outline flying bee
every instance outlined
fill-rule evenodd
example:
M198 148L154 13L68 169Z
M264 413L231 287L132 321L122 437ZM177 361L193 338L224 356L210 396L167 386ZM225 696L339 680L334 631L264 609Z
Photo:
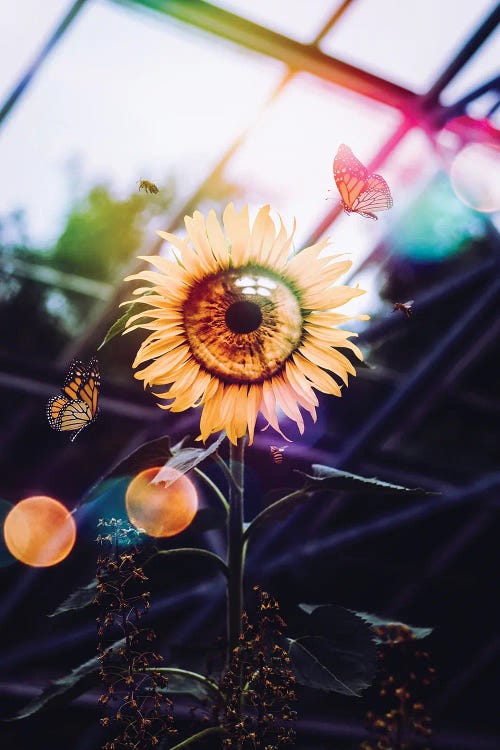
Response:
M270 452L272 457L273 463L278 465L282 463L284 459L283 453L287 446L284 446L280 448L276 446L272 445L270 448Z
M407 318L412 318L412 310L411 310L414 300L410 300L403 303L399 302L393 303L393 312L397 311L401 311L405 314Z
M144 189L146 193L154 194L158 194L159 190L158 186L154 183L148 180L142 180L142 179L138 181L139 186L139 190Z

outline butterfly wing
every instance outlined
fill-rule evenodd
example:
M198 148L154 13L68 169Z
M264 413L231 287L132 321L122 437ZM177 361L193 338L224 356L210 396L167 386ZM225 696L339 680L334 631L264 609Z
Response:
M347 212L354 210L353 206L361 192L363 191L368 172L364 166L354 155L350 148L344 144L341 144L334 159L333 168L335 182L340 194L342 205Z
M56 428L60 431L70 431L73 433L70 438L72 442L81 430L92 422L95 416L92 412L90 405L79 399L68 401L66 405L62 408L58 419Z
M371 174L366 180L362 190L352 205L352 210L366 217L376 219L374 212L377 211L387 210L391 208L393 204L392 196L388 185L384 178L377 174Z
M58 429L57 425L60 414L62 409L70 402L65 396L55 396L50 398L47 404L46 411L47 416L50 426L54 429Z
M79 398L78 393L84 379L86 369L84 364L81 360L75 359L71 364L62 389L63 395L72 400Z
M59 431L68 431L72 432L71 440L73 441L81 430L93 421L98 411L97 407L99 392L100 379L99 366L97 361L94 357L86 367L80 360L74 360L69 369L62 391L63 395L52 397L47 404L47 416L51 427Z
M93 358L86 369L84 375L77 392L77 397L89 406L92 416L95 416L97 409L97 404L99 392L100 380L100 375L98 362L96 358Z

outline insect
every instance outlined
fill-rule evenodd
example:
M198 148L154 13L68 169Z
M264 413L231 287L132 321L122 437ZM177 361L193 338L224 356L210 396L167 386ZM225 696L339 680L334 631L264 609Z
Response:
M414 300L410 300L403 303L399 302L393 303L393 312L397 311L401 311L405 314L407 318L412 318L412 310L411 310Z
M283 453L287 446L284 446L280 448L276 446L272 445L270 448L270 452L272 457L273 463L278 465L282 463L284 459Z
M97 402L98 402L100 379L99 366L96 358L92 358L87 367L79 360L74 360L70 367L60 395L51 397L47 403L46 412L49 423L52 428L59 431L71 431L70 441L74 441L79 432L94 421L98 412Z
M378 220L374 212L390 209L393 205L393 201L389 187L384 179L379 174L368 174L368 170L364 166L354 155L348 146L341 144L334 159L333 168L335 182L341 197L341 204L347 214L358 213L363 217Z
M139 190L144 189L148 193L154 194L158 194L159 190L158 186L154 183L148 180L142 180L142 179L138 181L139 186Z

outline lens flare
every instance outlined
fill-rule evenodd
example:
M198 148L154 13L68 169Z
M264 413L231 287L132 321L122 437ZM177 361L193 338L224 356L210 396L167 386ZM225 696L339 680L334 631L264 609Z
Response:
M16 559L32 567L47 567L55 565L65 559L73 548L76 538L76 525L72 516L63 504L52 498L45 496L34 496L22 500L14 506L5 519L4 528L4 537L7 548Z
M150 537L168 537L176 535L183 531L191 524L198 510L198 498L196 488L188 478L175 469L166 467L162 469L163 481L156 484L152 482L162 467L154 467L140 473L129 484L126 494L126 507L128 516L132 524L137 528L143 529Z
M452 185L455 192L462 202L480 212L491 213L500 210L500 148L494 145L485 143L474 143L463 148L456 156L451 166L450 175Z

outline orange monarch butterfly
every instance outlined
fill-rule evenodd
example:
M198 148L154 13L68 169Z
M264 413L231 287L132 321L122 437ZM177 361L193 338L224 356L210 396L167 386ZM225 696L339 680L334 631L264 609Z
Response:
M275 445L270 446L270 451L274 464L281 464L284 459L283 453L287 445L279 448Z
M79 360L75 360L71 365L60 395L50 398L47 404L46 412L49 423L52 428L59 431L71 431L70 441L74 441L79 432L94 421L98 412L97 404L98 400L100 380L98 360L92 357L87 367Z
M354 155L348 146L341 144L334 159L333 168L335 182L341 197L341 204L346 213L358 213L364 217L378 220L374 212L390 209L393 205L393 201L389 187L384 179L378 174L368 174L368 170L364 166Z

